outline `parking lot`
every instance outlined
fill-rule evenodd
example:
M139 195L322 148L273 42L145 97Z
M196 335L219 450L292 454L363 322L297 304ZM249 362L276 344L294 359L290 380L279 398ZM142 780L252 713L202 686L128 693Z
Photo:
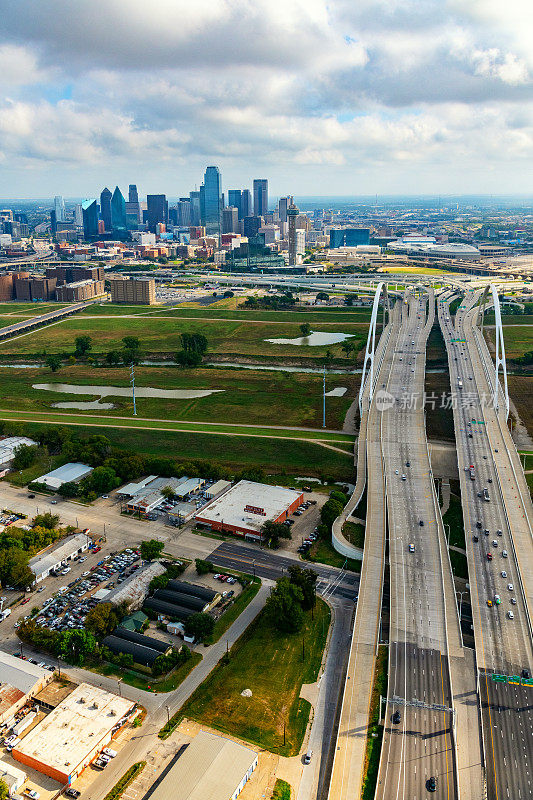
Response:
M3 590L7 608L17 596L24 599L11 607L11 615L0 623L0 634L2 638L2 648L8 652L16 652L21 646L15 632L22 621L30 617L32 609L40 606L41 613L33 615L39 624L58 631L83 627L83 623L88 612L99 602L93 599L94 592L101 588L111 588L115 585L119 585L141 565L139 551L128 548L124 551L107 553L98 546L69 562L68 573L64 574L64 570L47 578L32 591L24 596L19 592ZM63 582L67 574L71 579L67 585Z
M94 592L100 588L110 589L120 584L139 568L140 554L137 550L128 549L113 556L107 555L90 569L84 570L81 577L70 582L66 587L62 586L57 589L55 596L49 599L44 603L40 614L35 616L36 624L52 630L61 631L71 629L82 629L87 615L91 609L97 605L99 601L93 597ZM82 565L88 558L83 556L77 558Z

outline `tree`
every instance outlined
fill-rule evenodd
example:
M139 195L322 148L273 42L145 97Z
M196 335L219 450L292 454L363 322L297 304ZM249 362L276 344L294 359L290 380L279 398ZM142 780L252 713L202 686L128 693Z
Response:
M301 589L303 598L301 605L304 610L309 610L315 606L316 602L316 589L317 573L311 569L305 569L297 565L291 565L288 570L290 582Z
M294 633L301 629L303 622L304 616L302 608L303 596L301 588L291 583L288 577L285 576L277 580L276 586L272 591L266 602L265 609L267 617L270 621L280 632L287 633Z
M9 796L10 796L9 789L9 788L6 782L2 779L0 779L0 800L8 800Z
M98 639L102 639L116 628L120 620L120 616L117 608L113 604L108 602L99 604L89 611L85 620L85 628Z
M146 561L150 561L154 560L160 556L164 548L164 543L157 540L152 539L141 542L140 549L141 554L141 558Z
M210 573L215 568L212 562L198 558L196 558L195 563L197 574L202 575Z
M335 500L340 503L344 506L347 503L348 499L345 493L338 490L332 490L329 495L330 499Z
M161 493L166 500L174 500L176 497L174 489L170 486L165 486L161 489Z
M58 527L60 519L59 515L49 512L45 512L34 517L33 522L33 527L41 527L47 530L54 530Z
M121 356L120 352L116 350L112 350L107 353L105 359L106 357L106 362L110 365L115 365L119 364L121 360Z
M30 586L35 582L35 577L28 565L29 554L23 550L20 546L10 546L0 550L0 581L3 586L8 586L25 587Z
M311 333L311 329L312 331L310 324L306 322L300 325L300 329L301 335L304 337L308 337Z
M279 542L280 538L284 538L288 539L292 538L290 526L282 523L278 523L267 520L261 528L261 534L265 542L271 547L275 549L279 546Z
M62 631L59 643L59 655L71 664L83 665L88 654L98 654L98 644L93 634L83 629L74 629L69 631Z
M346 341L341 344L341 348L347 357L355 350L355 344L351 341Z
M79 486L77 483L70 481L64 483L56 490L59 495L65 498L71 498L76 497L80 494Z
M92 340L90 336L85 335L81 335L76 337L75 342L75 357L82 357L86 355L92 348Z
M215 621L209 614L203 613L195 613L188 617L184 624L186 634L195 638L195 640L202 641L206 640L213 633Z
M323 506L320 513L322 523L328 527L328 531L330 531L334 521L341 513L343 509L343 504L334 499L330 498Z
M35 462L39 454L39 446L33 445L19 444L14 450L14 456L12 464L13 468L17 470L22 470L27 468Z
M102 466L97 466L90 475L89 482L90 488L100 494L108 492L118 486L120 482L114 470L108 467Z
M56 372L61 366L62 362L61 356L57 354L51 354L46 357L45 362L52 372Z
M321 291L317 293L316 298L318 300L325 301L329 301L329 299L330 299L328 294L322 291Z
M122 342L125 349L129 350L136 351L140 349L140 339L137 337L131 336L123 337Z

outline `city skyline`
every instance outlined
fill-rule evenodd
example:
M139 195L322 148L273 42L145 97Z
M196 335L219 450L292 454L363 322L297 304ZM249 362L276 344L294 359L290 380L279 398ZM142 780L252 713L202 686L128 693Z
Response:
M277 0L255 2L204 0L193 7L181 2L162 2L156 16L137 0L126 6L117 0L80 5L73 15L64 0L25 3L23 8L1 0L0 64L4 85L0 97L0 197L96 196L107 183L126 187L133 178L144 187L143 194L164 193L174 197L199 184L206 164L218 164L226 187L250 185L258 175L267 175L272 196L317 194L316 186L333 196L388 194L515 194L529 191L528 168L533 152L531 23L524 0L511 0L504 6L493 1L405 3L373 0L357 3L296 0L289 8Z

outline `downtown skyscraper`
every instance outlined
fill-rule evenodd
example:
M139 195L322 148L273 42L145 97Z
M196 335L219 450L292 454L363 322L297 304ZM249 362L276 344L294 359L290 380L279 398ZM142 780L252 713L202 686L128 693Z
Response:
M207 166L204 176L204 182L200 189L201 224L206 227L206 235L211 236L217 236L220 240L221 230L221 176L218 167L214 166Z

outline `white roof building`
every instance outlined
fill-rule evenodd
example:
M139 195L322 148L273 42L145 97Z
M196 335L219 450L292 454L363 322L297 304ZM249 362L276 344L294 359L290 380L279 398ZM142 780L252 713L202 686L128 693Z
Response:
M260 531L265 521L284 522L303 502L303 493L286 488L242 480L199 510L195 517L198 522L209 525L214 529L227 531L257 539L261 538Z
M112 694L101 688L82 683L63 700L35 727L29 732L13 750L13 757L18 761L34 768L64 785L75 778L111 740L113 733L124 723L124 719L133 708L135 703L125 698Z
M257 753L249 748L223 737L200 731L152 793L152 800L167 800L171 797L179 797L179 800L235 800L238 796L257 767L258 759Z
M1 651L0 652L0 723L2 723L13 715L28 699L36 694L48 683L53 679L53 673L40 667Z
M45 578L54 570L65 565L68 560L70 560L80 553L88 549L90 540L86 534L80 533L64 538L59 544L44 552L39 554L29 561L29 566L35 576L36 582L39 582Z
M52 489L57 489L65 483L74 482L78 481L92 472L93 468L87 465L77 462L73 462L64 465L36 479L36 482L45 484Z
M34 446L38 444L38 443L26 437L16 436L11 437L0 437L0 466L9 463L13 458L15 449L21 445Z

